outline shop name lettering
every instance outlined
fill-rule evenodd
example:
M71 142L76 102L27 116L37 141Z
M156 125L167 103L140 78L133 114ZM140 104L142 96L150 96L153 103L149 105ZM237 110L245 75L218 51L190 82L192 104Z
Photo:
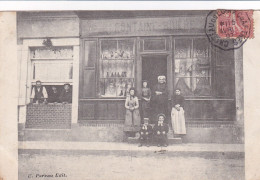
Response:
M121 22L123 23L115 23L114 30L114 32L129 32L146 31L155 31L153 30L158 29L158 26L156 29L156 25L153 23L125 23Z
M102 29L111 32L119 33L130 32L148 32L158 30L170 30L179 28L189 28L187 27L183 27L185 26L183 23L181 23L174 21L168 21L167 23L157 22L159 23L153 22L134 22L128 23L130 22L124 22L112 23L108 26L106 26L102 27ZM102 30L100 29L101 27L96 27L99 25L93 24L89 27L90 32L91 31L98 31ZM187 24L186 26L188 25L190 24Z

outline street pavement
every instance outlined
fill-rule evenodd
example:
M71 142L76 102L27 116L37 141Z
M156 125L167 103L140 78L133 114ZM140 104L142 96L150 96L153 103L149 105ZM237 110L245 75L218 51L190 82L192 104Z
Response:
M101 142L97 143L91 142L19 142L19 180L33 179L82 180L158 180L238 180L244 180L244 148L242 144L182 144L174 145L164 148L160 148L155 146L149 147L139 147L135 144L119 143L109 143Z

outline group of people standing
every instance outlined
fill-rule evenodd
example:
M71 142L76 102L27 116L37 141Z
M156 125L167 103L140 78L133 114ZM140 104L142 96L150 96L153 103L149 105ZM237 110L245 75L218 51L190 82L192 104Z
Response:
M46 103L72 103L72 93L70 85L71 84L65 83L61 92L59 92L56 86L51 86L51 89L48 93L46 89L42 84L40 80L36 81L36 85L32 88L31 97L31 103L37 103L35 104Z
M157 144L157 146L168 146L167 134L169 130L169 126L167 121L168 109L168 95L166 81L166 76L158 76L158 84L155 85L153 89L149 89L147 81L143 81L142 93L141 102L141 106L139 105L139 101L134 88L131 88L125 102L126 113L125 117L124 130L126 137L132 136L136 136L136 133L139 132L140 138L140 147L145 143L148 147L152 142ZM174 95L172 99L171 107L171 123L174 134L174 136L181 136L186 134L185 118L184 113L184 98L181 94L181 89L175 89ZM141 111L138 110L141 109Z

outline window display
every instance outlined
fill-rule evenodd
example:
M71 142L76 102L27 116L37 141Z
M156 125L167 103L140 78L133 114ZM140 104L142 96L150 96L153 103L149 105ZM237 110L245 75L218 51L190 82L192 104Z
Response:
M175 87L180 88L185 96L211 96L211 72L210 68L209 47L210 47L207 39L201 39L197 38L199 39L194 39L190 40L176 39L175 42Z
M134 39L124 39L122 40L101 40L100 43L100 83L100 97L122 97L127 96L129 90L134 84L134 62L135 58L134 45Z

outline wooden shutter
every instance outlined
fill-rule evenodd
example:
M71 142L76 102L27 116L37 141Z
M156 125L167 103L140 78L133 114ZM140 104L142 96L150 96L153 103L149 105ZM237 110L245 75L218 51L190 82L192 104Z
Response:
M96 97L96 71L97 51L97 41L95 40L84 40L83 43L83 55L80 68L82 69L80 77L80 98L92 98Z
M226 51L218 49L217 50L215 65L215 91L216 97L234 98L234 90L235 85L234 72L234 51Z

